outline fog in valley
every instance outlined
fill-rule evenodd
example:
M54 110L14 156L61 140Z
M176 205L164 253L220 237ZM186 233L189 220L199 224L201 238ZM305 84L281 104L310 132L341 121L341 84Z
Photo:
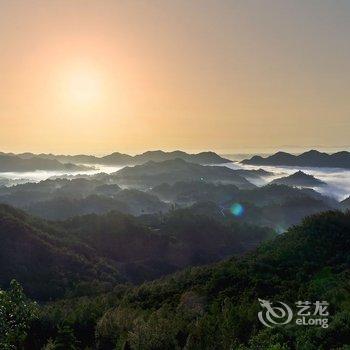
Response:
M261 186L265 185L271 181L280 177L292 174L299 170L311 175L325 182L327 184L323 186L309 186L318 192L325 195L332 197L338 200L342 200L348 197L350 193L350 170L338 168L327 168L305 167L277 166L254 166L241 164L237 162L233 162L223 165L233 169L243 169L252 170L263 169L274 174L269 175L262 179L255 180L251 180L256 186Z
M330 168L279 166L260 166L246 165L238 162L248 155L241 155L237 157L232 153L228 158L230 159L240 159L219 165L224 166L236 170L240 169L253 170L263 169L272 174L259 178L250 178L250 181L257 186L263 186L280 177L292 174L299 170L305 173L314 176L327 184L320 186L309 186L320 193L332 197L340 201L348 197L350 193L350 170L338 168ZM94 168L94 169L82 171L44 171L38 170L30 172L0 172L0 184L9 186L29 182L37 182L52 178L69 178L78 177L81 175L95 175L99 173L103 173L110 174L123 168L126 166L109 166L98 164L77 164L82 165Z

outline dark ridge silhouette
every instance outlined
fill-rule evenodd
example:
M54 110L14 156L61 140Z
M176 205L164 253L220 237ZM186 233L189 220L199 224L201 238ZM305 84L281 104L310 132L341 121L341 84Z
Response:
M325 185L326 183L318 179L311 175L305 173L301 171L299 171L288 176L275 179L270 183L275 184L286 185L290 186L311 187Z
M22 158L16 155L12 155L0 154L0 172L28 172L37 170L56 171L75 171L93 169L93 168L81 165L77 165L70 163L63 163L55 159L47 159L38 157L26 158Z
M248 159L242 161L243 164L254 165L267 165L284 166L307 167L325 167L346 168L350 168L350 152L344 151L339 152L331 154L326 153L315 150L310 150L310 151L303 153L300 155L294 155L284 152L278 152L271 156L264 158L260 156L253 156L252 158Z
M342 208L348 210L350 210L350 196L349 196L340 203Z
M142 164L151 161L157 161L157 162L179 158L191 162L199 164L222 164L231 162L231 160L222 157L213 152L201 152L197 154L191 154L181 151L166 152L159 150L155 151L148 151L139 155L131 156L117 152L101 157L89 155L65 155L43 154L24 153L16 155L20 158L28 160L33 158L57 160L61 162L65 162L89 164L114 165L133 165ZM13 156L15 154L7 154Z
M126 167L114 173L107 177L120 185L142 187L146 188L155 186L163 183L167 183L171 184L180 181L202 181L220 183L233 184L240 188L254 188L255 186L243 177L238 175L236 171L223 166L205 166L188 162L182 159L178 158L175 159L159 162L150 161L144 164L132 167Z

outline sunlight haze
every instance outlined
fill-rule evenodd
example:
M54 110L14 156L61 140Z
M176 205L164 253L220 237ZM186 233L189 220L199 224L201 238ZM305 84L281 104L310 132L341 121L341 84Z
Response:
M349 147L350 44L348 35L350 27L350 3L346 1L141 1L98 1L88 0L34 1L0 0L0 77L0 150L18 152L28 150L36 152L75 153L141 152L147 149L178 149L195 150L210 149L226 153L284 148L313 147L328 149Z

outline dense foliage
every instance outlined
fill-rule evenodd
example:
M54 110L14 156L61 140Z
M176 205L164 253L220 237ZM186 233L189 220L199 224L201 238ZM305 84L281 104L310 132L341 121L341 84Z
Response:
M261 246L253 253L206 267L188 269L160 280L144 284L136 288L116 284L114 291L91 297L70 298L48 304L41 309L39 320L32 324L31 333L27 340L27 348L39 349L43 344L57 341L63 322L73 335L72 340L80 350L95 347L102 349L268 349L325 349L348 349L350 341L350 261L349 257L350 241L350 213L328 212L304 220L302 225L292 228L288 232ZM274 328L266 328L257 320L257 314L260 309L258 298L274 301L283 301L292 305L298 300L327 300L330 305L329 327L287 325Z
M68 294L84 294L110 290L116 282L140 282L153 279L189 266L204 264L242 253L257 246L261 241L270 237L273 233L269 229L217 219L200 214L190 209L173 211L165 215L156 215L137 218L112 211L104 215L90 215L77 217L61 222L49 222L32 217L19 210L3 205L0 209L0 286L7 286L14 277L21 283L28 294L37 300L44 301L62 297Z
M11 281L9 290L5 291L0 289L0 349L5 350L18 349L22 348L24 341L25 341L30 324L37 316L37 306L26 298L20 285L15 280Z

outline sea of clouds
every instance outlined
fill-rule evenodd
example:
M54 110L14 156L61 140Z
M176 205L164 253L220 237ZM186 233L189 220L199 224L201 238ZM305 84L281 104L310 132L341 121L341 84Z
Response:
M234 161L223 165L233 169L244 169L251 170L260 168L273 173L271 176L262 177L261 179L249 180L259 187L267 184L273 180L280 177L289 175L299 170L311 175L327 183L323 186L312 187L314 189L322 194L332 197L339 201L347 198L350 194L350 170L337 168L292 167L280 166L259 166L245 165L235 161ZM64 177L74 176L79 174L84 175L92 175L103 172L110 174L124 167L106 166L95 164L93 170L73 172L43 171L0 173L0 185L13 185L28 182L38 182L53 177Z
M312 188L320 193L334 198L339 201L347 198L350 194L350 169L332 168L304 167L276 166L259 166L245 165L238 162L226 163L225 166L234 169L246 169L250 170L257 169L263 169L273 173L273 175L262 178L262 180L253 181L255 185L261 186L267 184L273 180L282 177L290 175L300 170L307 174L312 175L326 183L326 185L314 187Z

